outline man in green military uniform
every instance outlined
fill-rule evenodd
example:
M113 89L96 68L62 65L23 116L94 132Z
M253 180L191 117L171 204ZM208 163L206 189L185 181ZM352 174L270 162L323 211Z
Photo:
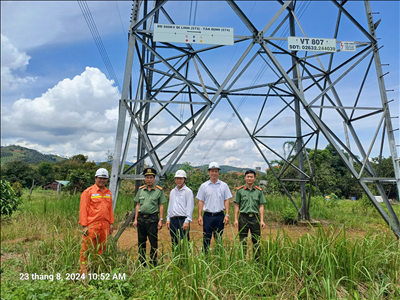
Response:
M234 226L238 228L240 241L243 243L243 247L246 253L247 244L246 240L250 229L251 237L255 251L255 259L259 261L259 244L261 232L260 227L264 229L265 228L264 217L264 204L266 201L261 188L254 185L256 174L252 169L245 172L245 177L246 185L238 187L234 201L234 213L235 217ZM239 220L237 219L239 214Z
M137 203L136 206L135 220L133 226L137 229L138 235L139 257L140 262L144 265L146 257L146 243L148 238L151 246L150 255L153 266L157 266L158 233L163 224L164 204L167 200L161 187L157 186L154 186L156 173L156 170L152 168L146 168L143 173L145 176L145 185L141 186L138 191L134 200Z

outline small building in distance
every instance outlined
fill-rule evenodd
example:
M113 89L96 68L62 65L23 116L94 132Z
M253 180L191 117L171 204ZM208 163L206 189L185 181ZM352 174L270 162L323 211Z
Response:
M50 189L56 191L58 191L60 186L65 186L70 182L68 181L61 181L57 180L42 186L43 189L46 190Z
M260 180L259 183L260 187L263 187L267 185L267 180Z

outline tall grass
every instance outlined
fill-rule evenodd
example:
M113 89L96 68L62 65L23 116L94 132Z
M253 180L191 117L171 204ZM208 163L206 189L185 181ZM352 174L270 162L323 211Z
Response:
M52 191L36 191L30 196L26 192L23 197L23 203L15 214L11 218L2 221L4 224L1 229L1 241L4 241L35 236L46 236L55 233L57 234L65 231L65 229L74 227L78 229L79 217L80 194L72 196L67 194L63 195L59 201L58 196L56 192ZM121 222L125 217L125 213L132 210L134 206L132 197L124 195L120 195L116 205L114 214L117 222Z
M19 280L19 273L38 274L69 274L78 272L81 237L77 230L79 207L79 196L64 197L59 201L54 193L36 193L21 206L21 210L10 220L2 222L1 241L38 235L42 237L32 243L18 244L13 251L20 253L20 257L2 262L1 297L5 299L160 299L400 299L400 254L399 243L389 229L384 226L379 235L369 234L359 238L348 238L346 229L349 223L351 208L340 202L330 210L348 216L343 226L318 227L313 235L306 234L298 239L293 239L283 230L261 241L259 263L253 260L251 246L246 256L238 239L213 245L207 257L201 252L201 239L181 243L174 254L165 247L160 248L159 263L156 268L139 266L136 250L121 250L114 247L112 239L102 256L98 257L90 252L88 258L89 273L125 274L125 279L70 281ZM133 209L133 197L120 197L115 210L117 220L123 221L125 212ZM267 200L266 209L278 212L289 203L285 198ZM318 211L321 215L328 214L325 201L312 207L312 215Z
M362 230L368 230L372 227L380 226L385 227L387 226L385 222L375 209L371 207L363 207L361 201L351 201L345 200L327 201L321 196L317 197L312 197L310 204L310 212L311 218L319 220L324 220L337 225L346 225L347 228ZM291 201L286 197L276 196L266 196L267 201L264 208L278 221L280 217L280 213L284 211L286 207L292 207L293 205ZM400 205L393 205L393 208L397 215L400 216ZM301 202L299 198L295 198L295 202L299 208L301 206ZM381 204L382 208L387 211L385 205Z
M345 229L330 227L326 230L319 228L314 236L307 234L295 241L282 230L277 236L261 241L261 258L259 262L253 260L251 251L246 257L239 240L229 241L214 246L206 257L200 250L201 241L182 242L174 255L170 252L163 254L157 268L140 266L131 252L115 250L111 243L101 257L89 256L89 273L126 273L126 280L98 280L70 282L71 288L81 285L87 286L85 292L79 289L79 293L85 298L92 289L107 289L112 295L127 299L360 299L400 299L400 276L399 271L400 259L399 244L388 230L383 236L368 235L363 238L347 239ZM70 231L59 238L53 236L46 240L42 241L23 258L22 272L41 274L72 273L77 272L79 267L78 260L81 239ZM57 292L57 285L64 285L59 281L47 287L48 299ZM1 297L16 293L16 284L8 283L6 291ZM19 287L29 284L29 281L18 282ZM30 281L36 285L40 283Z

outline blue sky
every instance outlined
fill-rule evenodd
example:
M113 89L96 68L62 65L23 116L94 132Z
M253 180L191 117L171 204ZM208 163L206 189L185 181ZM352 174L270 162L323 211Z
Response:
M73 1L58 2L54 1L1 1L1 145L16 144L33 148L43 152L69 156L81 153L88 155L90 160L100 161L105 160L108 151L113 152L117 118L118 92L112 83L77 2ZM232 113L226 102L221 102L181 161L190 161L194 165L207 163L212 160L227 164L245 167L266 166L243 129L237 118L233 118L223 136L218 141L214 138L224 128ZM132 1L87 1L88 5L118 80L122 86L127 48L127 35L132 5ZM377 31L380 45L384 45L380 52L382 62L391 64L382 68L386 72L390 72L385 78L386 88L396 90L388 94L388 99L396 99L390 105L392 116L399 116L399 1L372 1L371 5L375 20L382 19ZM309 37L331 37L335 23L337 12L332 3L317 0L309 5L300 19L303 28ZM248 31L225 2L198 1L195 25L234 27L236 35L248 35ZM218 78L223 79L248 44L222 48L216 55L203 57ZM243 11L251 15L251 19L257 27L263 28L280 6L276 1L243 1L238 3ZM167 3L165 7L177 24L189 24L191 1L175 1ZM339 83L342 95L356 95L365 67L363 61L348 79ZM254 116L262 102L247 99L241 111L247 124L254 124ZM283 114L270 131L282 134L293 131L293 117ZM349 1L345 6L362 25L366 24L364 5L362 1ZM341 40L356 40L363 37L356 32L351 24L345 21L338 33ZM359 134L362 141L368 147L374 127L361 123ZM256 64L245 73L239 86L252 83L261 66ZM333 130L340 130L344 127L335 115L325 120ZM370 96L380 93L372 77L366 88ZM259 84L276 78L271 72L266 71L260 78ZM270 141L270 146L282 154L282 141ZM135 144L133 140L128 160L134 161ZM167 119L159 118L160 132L168 131L168 127L161 128ZM270 112L282 107L271 101ZM393 119L393 128L399 128L399 119ZM323 138L318 147L325 148L326 142ZM134 80L139 72L135 61ZM242 98L232 98L233 102L239 102ZM273 159L273 155L267 151L266 156ZM395 144L399 144L398 133Z

